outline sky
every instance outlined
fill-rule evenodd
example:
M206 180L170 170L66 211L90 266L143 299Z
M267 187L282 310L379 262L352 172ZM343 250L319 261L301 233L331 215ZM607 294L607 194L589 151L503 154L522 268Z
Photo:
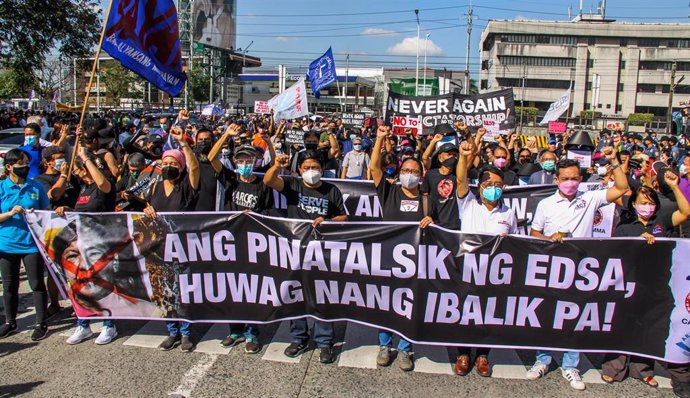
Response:
M426 0L319 0L237 0L237 48L245 48L253 41L246 54L261 57L265 70L282 63L291 68L308 66L311 61L332 46L337 67L344 67L346 55L350 54L350 67L414 67L417 40L415 10L419 8L420 31L420 68L423 64L424 47L426 43L429 67L465 70L468 0ZM511 19L568 20L568 6L572 7L573 14L577 14L580 1L548 0L502 0L480 1L474 0L470 56L470 71L479 71L479 38L489 19ZM654 23L690 23L690 8L687 1L675 0L654 0L652 9L649 0L607 0L606 17L620 21ZM598 1L584 1L584 12L595 11ZM107 4L107 0L101 0L102 4ZM427 43L426 34L430 35Z

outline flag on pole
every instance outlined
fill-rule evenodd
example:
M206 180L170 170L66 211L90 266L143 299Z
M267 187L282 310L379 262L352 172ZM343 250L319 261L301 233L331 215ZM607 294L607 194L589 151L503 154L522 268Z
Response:
M316 98L320 98L320 90L335 82L337 78L336 69L331 47L322 55L322 56L311 62L309 67L308 76L313 94Z
M224 115L224 109L222 104L221 101L216 102L218 103L208 105L203 108L201 114L203 116L214 116L212 115L219 116L219 117Z
M281 93L275 96L268 101L269 108L274 111L274 120L278 122L283 119L292 119L307 115L308 113L308 107L306 91L306 86L304 77L301 77L299 81Z
M183 71L177 14L175 6L172 0L145 1L141 0L112 0L110 15L106 22L105 35L102 48L125 67L131 70L160 89L173 96L179 95L186 81L186 75Z
M547 112L544 117L538 124L544 124L552 121L556 121L565 111L569 109L571 88L570 86L562 95L558 100L551 104Z

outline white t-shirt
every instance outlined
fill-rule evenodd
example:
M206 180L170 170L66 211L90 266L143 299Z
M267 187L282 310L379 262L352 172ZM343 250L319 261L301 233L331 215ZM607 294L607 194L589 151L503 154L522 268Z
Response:
M518 234L517 219L514 211L502 203L491 211L469 190L467 194L464 198L458 198L458 204L461 221L461 232L470 233L495 234Z
M574 199L570 201L562 196L559 191L539 202L536 209L532 223L531 228L542 232L546 237L556 233L564 229L570 232L569 237L584 238L592 237L595 212L599 208L608 204L606 197L607 190L597 190L584 192L579 191Z

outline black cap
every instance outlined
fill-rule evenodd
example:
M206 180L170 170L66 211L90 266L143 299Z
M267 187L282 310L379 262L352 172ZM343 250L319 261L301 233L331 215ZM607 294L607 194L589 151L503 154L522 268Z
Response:
M652 137L649 135L645 136L644 139L645 141L649 141L653 142L654 141L653 137Z
M236 149L234 155L236 157L240 155L246 155L252 157L257 157L257 151L255 147L248 145L243 145Z
M45 159L50 160L54 154L64 154L63 150L56 146L46 147L42 152L42 157Z
M643 138L641 134L633 134L632 138L633 136L633 140L634 139L642 140Z
M441 145L437 152L439 154L448 152L453 151L459 152L457 146L451 143L446 143L442 145Z
M147 136L147 142L150 143L163 143L164 141L164 140L162 136L158 134L151 134Z
M447 135L457 134L455 130L451 124L446 123L442 123L437 125L434 127L434 134L438 134Z

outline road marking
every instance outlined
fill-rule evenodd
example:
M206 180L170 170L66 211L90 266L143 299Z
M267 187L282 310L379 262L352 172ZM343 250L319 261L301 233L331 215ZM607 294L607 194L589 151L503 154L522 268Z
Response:
M447 348L442 346L420 345L415 345L414 349L415 365L414 372L453 375L454 375L453 368L450 363Z
M196 346L195 351L208 354L220 354L222 355L227 354L231 351L232 347L223 347L220 343L229 333L228 324L214 324L202 338Z
M185 373L179 386L173 391L168 394L169 397L182 397L189 398L197 385L216 361L218 357L217 355L204 355L200 360Z
M491 378L514 379L525 379L527 370L526 367L517 353L517 351L513 349L492 349L489 353L489 360L492 367Z
M379 348L377 343L378 339L378 335L376 329L364 326L354 323L347 323L345 335L341 353L338 362L338 366L347 367L377 369L376 360Z
M148 348L157 348L165 339L168 335L164 322L158 321L151 321L148 322L132 336L122 344L126 346L134 346Z
M301 356L295 358L291 358L284 355L284 350L289 346L291 339L289 333L289 321L283 321L280 325L267 347L262 359L267 360L288 363L299 363Z

